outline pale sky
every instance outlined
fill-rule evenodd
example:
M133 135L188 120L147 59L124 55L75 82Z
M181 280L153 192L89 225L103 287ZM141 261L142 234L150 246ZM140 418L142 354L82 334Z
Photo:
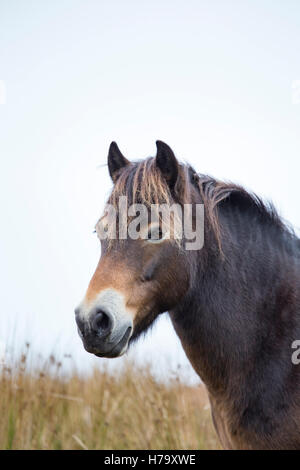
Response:
M1 0L0 6L0 152L2 169L0 174L1 210L0 278L1 286L0 343L17 347L29 339L42 354L52 351L71 354L81 371L107 362L93 357L84 351L76 331L73 310L83 296L100 255L99 241L92 232L112 185L105 164L109 143L115 139L127 158L140 158L155 154L155 139L167 141L181 160L188 161L200 172L240 183L274 202L283 216L295 227L300 227L298 203L300 196L300 94L298 89L300 77L300 4L298 0L264 0L126 1L57 0L50 2L12 0L8 2ZM180 362L183 375L193 376L172 326L166 318L161 320L145 341L141 340L129 355L143 364L146 360L168 377ZM122 367L122 358L108 362Z

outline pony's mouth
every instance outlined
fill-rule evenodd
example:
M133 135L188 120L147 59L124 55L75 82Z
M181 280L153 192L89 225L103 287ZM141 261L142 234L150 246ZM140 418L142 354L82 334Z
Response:
M104 352L92 351L94 355L98 357L102 357L111 358L118 357L124 354L127 350L132 330L132 326L128 327L120 341L112 347L112 349Z

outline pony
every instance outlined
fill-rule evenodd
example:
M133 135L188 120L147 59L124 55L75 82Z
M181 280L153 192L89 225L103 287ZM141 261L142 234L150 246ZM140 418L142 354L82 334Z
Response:
M143 204L149 212L152 205L162 204L192 207L192 220L195 225L195 206L204 205L204 242L200 249L186 250L183 237L180 241L174 236L164 237L159 223L146 225L148 232L156 231L156 237L121 238L118 231L114 239L101 237L101 257L83 300L75 311L79 334L87 351L101 357L117 357L125 353L132 343L153 324L160 315L167 311L189 361L206 386L210 400L213 423L222 445L226 449L300 449L300 367L292 359L294 341L300 339L300 241L292 230L279 216L274 206L238 185L223 182L209 176L197 173L190 165L179 162L171 148L161 141L157 141L157 155L143 160L131 162L124 157L115 142L111 143L108 155L108 169L113 182L113 188L107 203L114 208L118 220L123 216L117 202L125 195L129 205ZM106 210L96 226L96 233L109 232L111 223Z

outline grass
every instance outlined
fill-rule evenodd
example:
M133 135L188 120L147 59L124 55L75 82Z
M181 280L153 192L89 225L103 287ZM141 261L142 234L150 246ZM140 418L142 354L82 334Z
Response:
M83 377L74 372L66 377L61 373L61 363L56 361L52 355L43 367L29 366L27 352L11 367L0 366L0 449L185 449L214 449L219 448L217 437L213 429L206 392L204 386L188 387L175 380L166 384L158 383L148 370L138 370L129 364L122 373L114 377L106 372L95 371L91 376Z

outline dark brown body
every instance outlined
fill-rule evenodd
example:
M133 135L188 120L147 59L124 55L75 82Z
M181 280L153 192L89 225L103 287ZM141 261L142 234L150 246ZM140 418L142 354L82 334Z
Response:
M222 227L222 247L224 255L223 261L207 246L198 254L197 273L183 302L171 312L172 321L188 358L208 389L215 428L225 449L300 449L300 366L292 362L292 343L300 337L300 252L298 238L287 231L274 214L259 212L258 207L253 206L238 195L219 204L219 222ZM193 323L193 329L188 328Z

